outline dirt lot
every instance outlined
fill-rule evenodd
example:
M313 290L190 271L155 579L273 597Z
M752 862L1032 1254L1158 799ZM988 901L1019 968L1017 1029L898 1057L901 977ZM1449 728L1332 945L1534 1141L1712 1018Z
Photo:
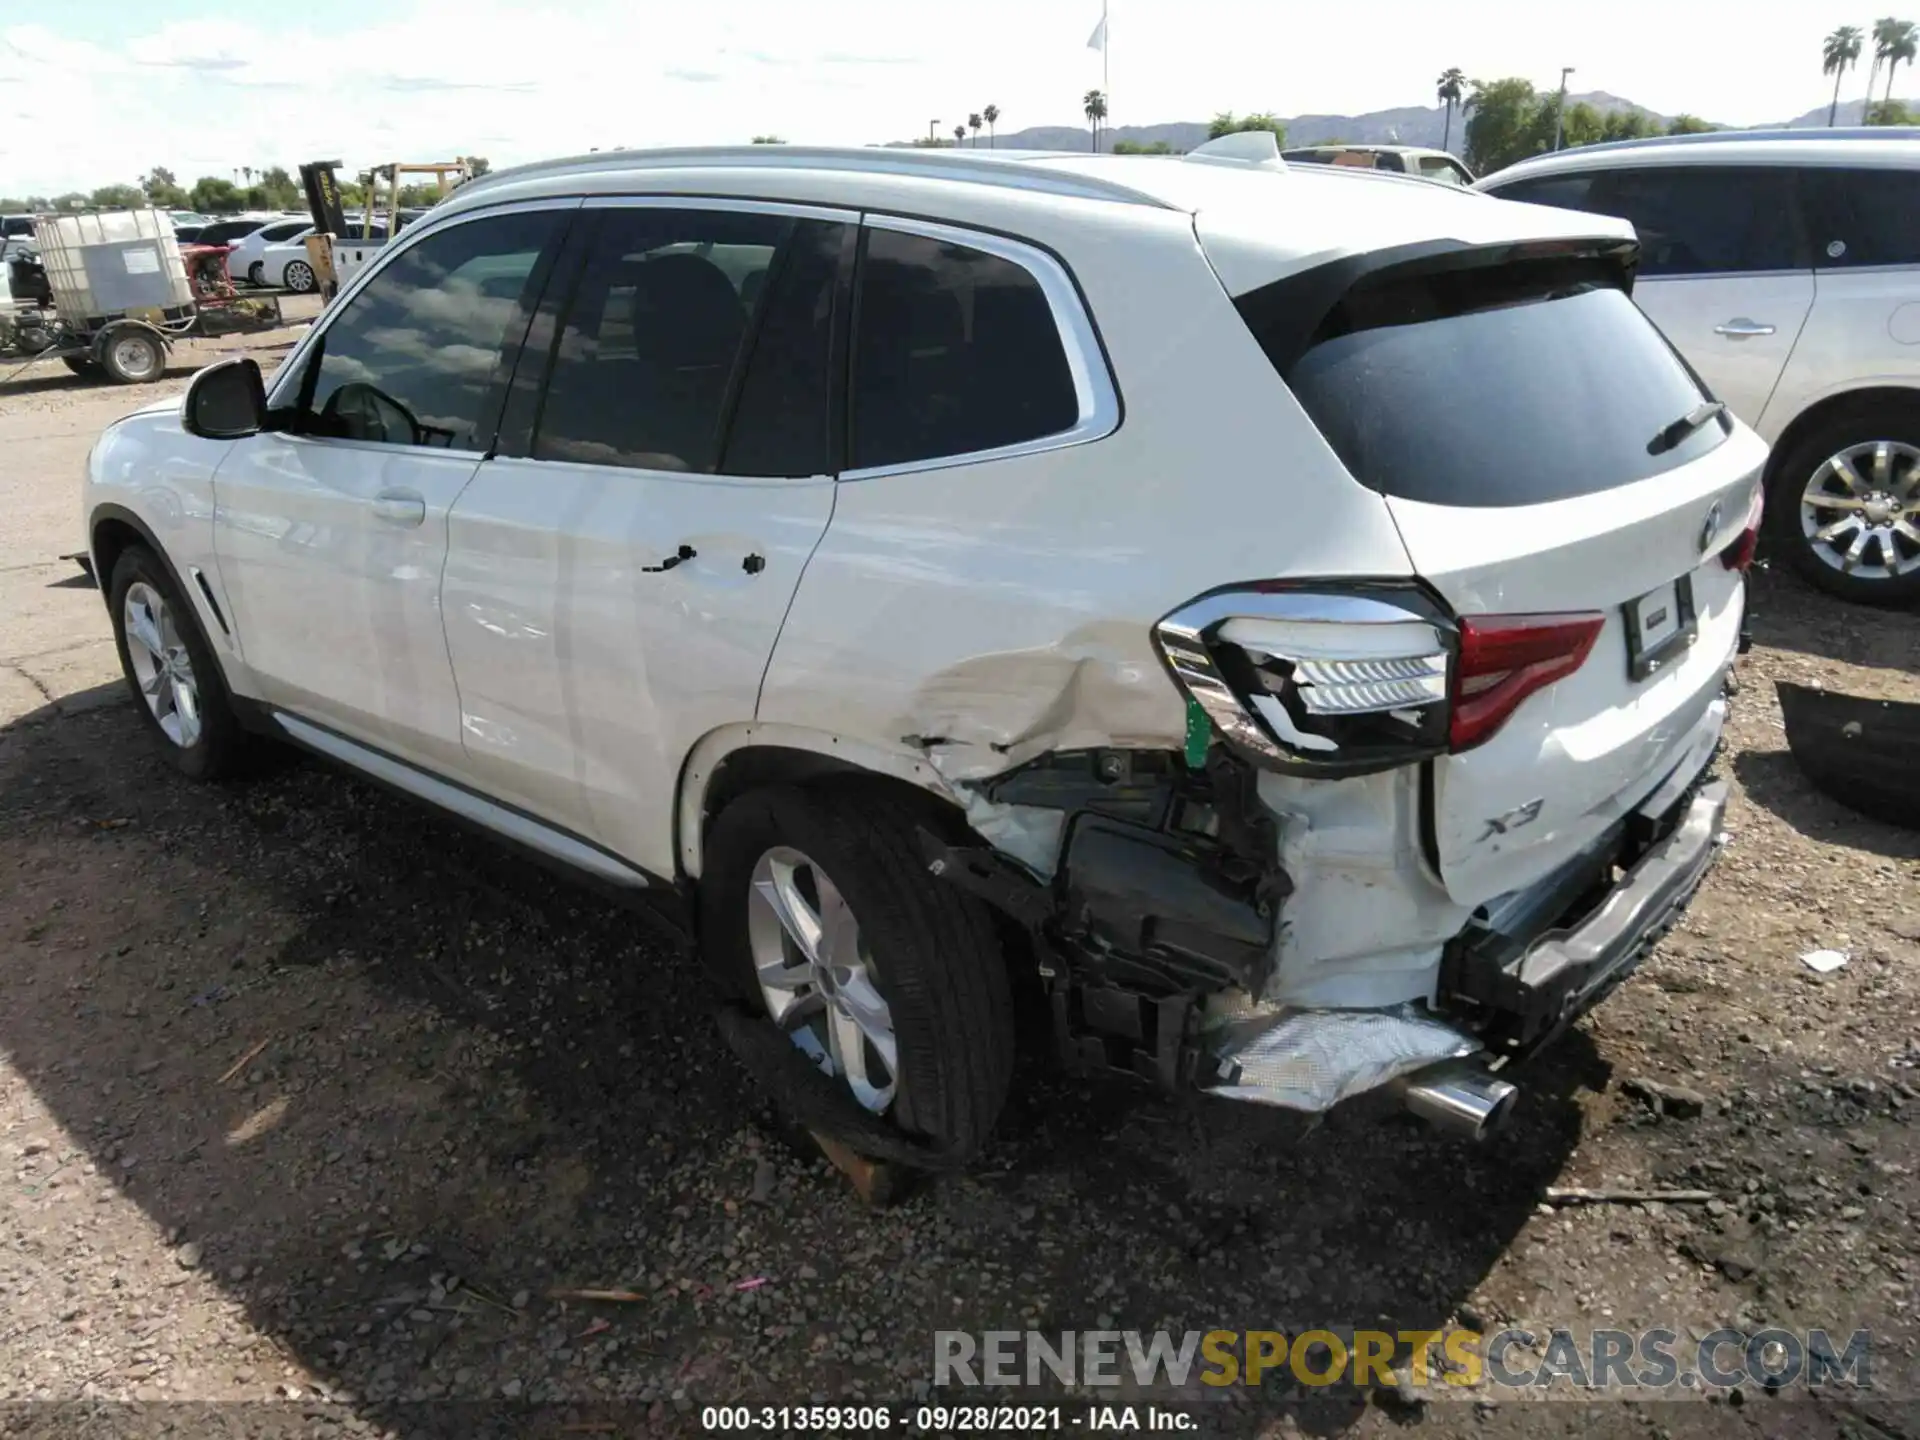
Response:
M1783 677L1920 700L1920 617L1839 608L1780 575L1759 577L1757 636L1734 707L1728 847L1687 920L1638 975L1533 1072L1512 1130L1470 1149L1371 1106L1312 1127L1284 1114L1083 1086L1031 1063L997 1143L978 1168L882 1213L865 1211L836 1174L783 1145L710 1027L700 971L664 931L556 883L412 807L310 763L233 788L195 788L155 762L117 677L100 598L56 555L77 546L76 475L98 428L147 396L78 382L59 371L0 386L0 1039L0 1403L0 1433L82 1434L141 1414L182 1434L516 1433L560 1416L616 1414L571 1434L695 1429L700 1404L926 1397L935 1329L1435 1327L1627 1327L1873 1330L1873 1391L1547 1406L1483 1390L1415 1406L1376 1391L1285 1409L1237 1390L1193 1396L1209 1430L1232 1434L1618 1434L1919 1435L1920 837L1861 820L1813 793L1788 758L1770 682ZM1712 1203L1544 1205L1548 1185L1711 1190ZM549 1292L582 1285L632 1291L624 1303L562 1301ZM1847 966L1818 976L1798 958L1817 946L1846 950ZM206 351L179 360L153 394L177 391ZM1634 1082L1681 1087L1656 1107ZM507 1412L431 1403L507 1399ZM175 1402L138 1411L89 1402Z

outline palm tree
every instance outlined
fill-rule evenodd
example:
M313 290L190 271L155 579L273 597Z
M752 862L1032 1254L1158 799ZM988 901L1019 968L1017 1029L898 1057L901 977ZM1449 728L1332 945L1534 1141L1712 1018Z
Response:
M1830 34L1823 43L1823 74L1832 74L1834 78L1834 92L1829 115L1829 128L1836 124L1840 87L1845 70L1856 64L1861 52L1864 37L1858 27L1843 25Z
M1909 21L1883 19L1875 24L1876 57L1885 60L1887 67L1887 84L1884 99L1890 106L1896 68L1903 60L1911 64L1920 53L1920 27Z
M1450 67L1441 74L1437 83L1437 96L1445 106L1446 112L1442 150L1450 149L1451 120L1455 109L1463 99L1467 82L1464 74L1458 67Z
M1107 115L1107 103L1105 94L1101 90L1095 89L1087 92L1083 98L1083 112L1089 121L1092 132L1091 150L1098 151L1100 127Z
M954 127L955 144L957 148L963 144L966 134L966 127L963 123Z
M978 133L983 124L982 112L974 112L969 115L967 122L968 127L973 131L973 146L977 149Z
M990 143L990 148L996 148L997 140L994 129L1001 114L996 104L988 104L981 113L989 129Z

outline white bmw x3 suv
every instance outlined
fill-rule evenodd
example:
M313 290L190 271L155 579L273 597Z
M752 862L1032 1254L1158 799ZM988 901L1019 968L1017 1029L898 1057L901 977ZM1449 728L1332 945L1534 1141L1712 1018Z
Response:
M601 154L498 173L462 188L341 292L264 392L249 359L202 371L186 395L112 426L90 456L84 521L131 685L172 763L196 778L230 773L261 736L289 740L628 894L684 904L722 995L722 1032L809 1122L874 1155L946 1164L986 1137L1010 1085L1016 991L1043 989L1062 1052L1077 1064L1309 1111L1387 1085L1417 1112L1477 1133L1507 1111L1517 1066L1626 975L1692 895L1711 859L1726 790L1708 778L1740 632L1765 446L1712 402L1630 298L1635 246L1625 223L1333 166L1288 169L1260 136L1183 159L778 149Z

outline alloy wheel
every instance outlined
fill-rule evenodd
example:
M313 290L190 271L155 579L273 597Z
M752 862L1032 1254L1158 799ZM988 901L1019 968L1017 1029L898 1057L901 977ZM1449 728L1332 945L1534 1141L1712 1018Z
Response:
M875 967L854 914L838 888L819 865L799 850L779 845L765 852L754 866L748 896L748 939L756 976L769 1016L824 1073L843 1079L856 1098L869 1112L882 1113L892 1104L898 1089L897 1039L889 1005L877 986Z
M1813 472L1800 500L1801 529L1810 550L1824 563L1843 574L1869 580L1897 578L1920 570L1920 449L1902 442L1875 440L1856 443L1829 457Z
M202 733L202 711L191 659L166 600L150 585L141 580L129 587L124 600L123 623L128 658L142 697L164 736L180 748L191 748Z

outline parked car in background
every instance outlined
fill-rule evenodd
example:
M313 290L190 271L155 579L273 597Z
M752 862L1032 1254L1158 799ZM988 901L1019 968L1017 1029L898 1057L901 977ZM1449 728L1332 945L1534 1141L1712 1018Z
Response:
M198 228L196 243L211 245L231 245L240 239L259 230L267 221L263 218L252 218L243 217L216 220Z
M0 240L12 239L18 237L32 237L34 233L34 216L30 214L13 214L0 217Z
M173 235L177 244L182 245L198 243L198 239L203 227L196 225L173 226Z
M1812 582L1844 598L1877 604L1920 601L1920 130L1878 128L1703 134L1603 144L1535 158L1480 181L1480 190L1498 197L1621 217L1633 222L1643 246L1635 297L1725 404L1775 446L1767 475L1770 541Z
M283 287L298 293L309 293L317 289L317 282L305 243L306 237L314 232L310 224L286 241L265 245L256 264L261 276L256 283L271 287ZM373 243L383 243L388 238L386 226L375 224L367 238ZM360 225L349 224L350 235L357 240L362 234Z
M314 228L310 220L302 217L289 217L264 224L237 240L228 261L229 273L237 280L245 280L255 285L264 284L264 254L268 246L299 241Z
M1474 183L1474 175L1458 158L1445 151L1412 146L1359 144L1327 144L1286 149L1281 152L1285 162L1301 164L1324 164L1412 175L1453 185L1469 186Z
M869 1155L957 1160L983 1141L1007 1096L1016 1044L1012 972L1047 999L1075 1063L1306 1111L1394 1082L1411 1109L1477 1135L1511 1108L1515 1068L1620 982L1681 911L1711 862L1728 791L1705 774L1722 730L1766 447L1709 399L1629 295L1634 248L1627 224L1314 166L1275 168L1244 135L1186 160L768 147L585 156L476 179L372 258L290 354L268 393L251 358L203 370L185 396L110 427L88 459L85 534L139 712L169 764L202 779L233 769L260 735L294 741L630 894L692 903L735 1051L813 1125Z

